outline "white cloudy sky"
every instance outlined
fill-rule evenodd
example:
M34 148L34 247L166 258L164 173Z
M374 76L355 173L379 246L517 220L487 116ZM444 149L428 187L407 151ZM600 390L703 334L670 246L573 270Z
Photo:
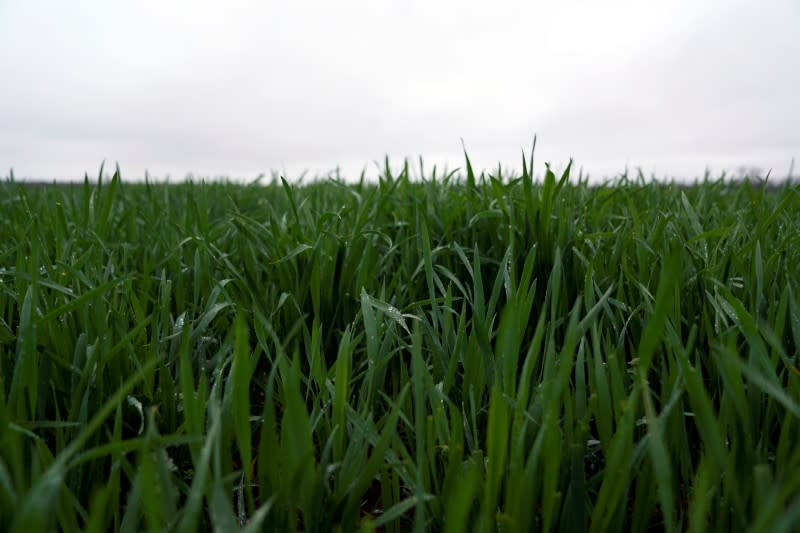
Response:
M274 169L296 177L303 168L322 173L338 165L351 174L379 159L425 156L426 164L460 165L462 136L476 167L495 167L498 161L519 169L520 151L538 133L537 160L562 165L571 157L594 175L614 174L627 165L660 175L695 176L709 166L713 171L759 166L785 176L792 158L800 155L800 0L551 1L450 1L418 0L258 1L148 0L126 1L0 0L0 176L13 166L17 177L77 179L86 171L95 173L101 161L119 162L126 178L141 178L147 168L152 176L182 178L188 173L249 178Z

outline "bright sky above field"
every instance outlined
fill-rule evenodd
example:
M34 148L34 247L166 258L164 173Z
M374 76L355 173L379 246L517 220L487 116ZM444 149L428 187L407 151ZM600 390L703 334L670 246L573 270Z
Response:
M395 162L424 155L427 165L449 163L450 168L462 165L461 137L477 168L520 167L520 153L538 133L537 172L546 160L562 167L570 157L596 177L639 166L660 176L694 177L708 166L715 172L750 167L772 168L774 175L785 176L793 157L800 157L800 0L553 1L380 1L202 1L0 0L0 176L13 166L17 177L75 179L118 161L126 178L142 178L146 168L153 177L183 178L187 174L250 178L275 170L296 178L303 169L319 174L340 165L346 173L377 172L373 162L388 154Z

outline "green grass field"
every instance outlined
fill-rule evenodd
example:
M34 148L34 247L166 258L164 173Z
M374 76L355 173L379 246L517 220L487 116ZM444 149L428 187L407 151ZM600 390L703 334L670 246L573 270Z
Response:
M798 531L800 513L800 186L761 188L709 180L689 188L622 178L604 187L547 173L541 182L531 180L528 160L521 176L451 175L416 181L388 172L374 183L323 182L301 186L206 183L163 185L110 182L33 188L6 180L0 190L0 529L14 531L187 531L244 528L249 531L585 531L711 530Z

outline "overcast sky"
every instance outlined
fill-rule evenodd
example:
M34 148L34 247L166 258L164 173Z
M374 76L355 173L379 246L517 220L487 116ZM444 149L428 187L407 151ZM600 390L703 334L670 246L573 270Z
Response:
M304 1L102 0L0 0L0 176L13 166L17 177L75 179L96 173L101 161L119 162L125 178L139 179L147 169L153 177L180 179L187 174L249 178L276 170L295 178L304 169L319 174L339 165L351 176L363 167L375 175L374 159L424 156L426 164L461 166L461 137L478 168L520 167L520 152L538 133L537 172L546 159L561 167L570 157L596 177L639 166L660 176L694 177L709 167L715 172L742 166L772 168L775 175L786 176L792 158L800 155L800 0L545 1Z

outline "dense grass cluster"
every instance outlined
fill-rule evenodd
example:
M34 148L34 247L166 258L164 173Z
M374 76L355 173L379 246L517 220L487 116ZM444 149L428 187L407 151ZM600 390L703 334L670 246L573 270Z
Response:
M8 181L0 186L0 522L12 531L201 530L316 531L339 530L618 531L660 529L791 531L800 521L800 191L790 185L774 190L709 181L690 188L625 179L597 188L547 172L541 183L532 181L526 164L521 176L433 176L419 182L387 172L376 183L323 182L304 186L197 183L162 185L110 182L36 189Z

